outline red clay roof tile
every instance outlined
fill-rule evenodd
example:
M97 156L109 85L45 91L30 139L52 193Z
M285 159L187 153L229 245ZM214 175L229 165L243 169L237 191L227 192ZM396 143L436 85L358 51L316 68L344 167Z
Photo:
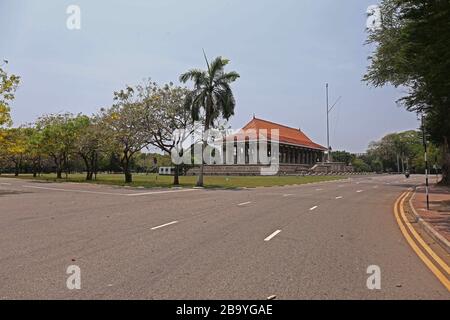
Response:
M279 135L280 143L284 143L315 149L326 151L326 148L314 142L309 138L299 129L289 127L269 121L256 118L254 118L241 130L247 130L251 129L256 130L257 135L260 129L266 129L270 136L270 130L275 129L279 129Z

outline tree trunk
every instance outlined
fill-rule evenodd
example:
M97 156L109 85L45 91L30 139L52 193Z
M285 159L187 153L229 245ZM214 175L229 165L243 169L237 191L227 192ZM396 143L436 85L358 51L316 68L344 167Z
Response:
M87 156L83 155L81 155L85 164L86 172L86 181L91 181L92 179L92 172L90 164L88 159Z
M178 186L180 184L179 181L179 165L175 165L175 169L174 178L173 185Z
M62 179L62 169L61 162L62 162L57 155L52 155L52 157L54 161L56 167L56 171L57 179Z
M204 162L203 155L207 145L207 140L204 140L202 144L202 152L201 159L200 170L196 186L199 187L203 187L204 185ZM209 98L207 104L208 104L207 109L208 109L206 113L205 119L205 123L204 132L208 131L210 127L211 118L212 114L212 102ZM203 139L205 137L202 137L202 141Z
M130 169L126 169L125 171L124 169L125 179L125 183L132 183L132 173L128 170Z
M196 186L199 187L203 187L204 185L204 170L203 155L201 158L200 170L199 175L198 177ZM202 150L202 154L204 150L205 149L204 144L206 143L203 143Z
M70 169L69 167L68 156L66 155L65 154L63 162L63 166L65 174L65 178L67 181L69 173Z
M442 179L440 182L440 184L448 186L450 185L450 146L449 144L450 142L447 137L444 137L444 142L442 150L443 161L442 168Z
M128 157L124 157L123 161L122 159L122 164L123 170L125 177L125 183L132 183L132 175L131 171L129 167L129 159Z
M19 164L17 163L16 162L15 167L14 175L17 177L19 176Z
M404 159L402 154L401 161L402 172L404 175L405 171L404 164Z
M94 176L94 179L97 180L98 163L98 154L96 151L95 154L94 154L91 167L93 169L91 169Z
M33 178L36 178L37 176L37 165L34 161L33 166Z

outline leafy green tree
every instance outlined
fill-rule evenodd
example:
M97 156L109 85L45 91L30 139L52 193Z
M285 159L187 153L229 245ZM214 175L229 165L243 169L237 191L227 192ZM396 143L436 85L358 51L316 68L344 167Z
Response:
M55 166L58 180L62 178L62 173L65 169L66 177L68 173L68 165L70 156L74 154L77 137L80 124L73 115L69 113L63 114L53 114L44 116L38 119L36 125L37 129L41 131L42 139L42 151L50 157L53 161Z
M233 71L229 72L225 72L224 68L230 61L222 57L217 57L210 64L205 55L207 70L192 69L180 76L180 82L185 83L191 80L194 84L194 88L187 96L185 102L185 107L191 111L193 121L199 121L202 116L201 113L204 112L204 133L212 127L215 120L221 117L227 120L234 115L235 99L230 85L241 76ZM203 172L204 164L202 160L200 167L200 171L197 183L197 186L203 186ZM203 139L202 152L204 151L207 145L206 139Z
M352 154L346 151L332 151L332 157L333 161L347 163L345 164L350 164L352 161L354 157Z
M41 131L34 127L30 126L24 128L24 133L26 137L26 161L30 164L33 173L33 177L36 177L41 170L42 162L44 155L42 149L42 136Z
M77 131L75 145L75 153L82 158L85 168L87 181L91 181L97 173L99 159L103 153L107 151L109 146L109 137L107 133L101 125L99 117L93 117L91 118L85 115L78 115L74 120L78 129Z
M129 86L125 89L114 93L115 104L111 108L101 110L101 124L106 133L110 138L112 150L117 153L123 171L125 176L125 183L132 183L132 175L131 166L134 155L143 149L149 144L148 140L148 136L146 132L145 113L145 108L134 88Z
M19 177L20 170L22 166L26 152L26 147L27 141L24 129L20 127L18 128L13 128L7 129L3 137L3 144L1 153L3 158L13 164L14 170L14 175Z
M413 172L424 172L425 170L421 131L410 130L404 132L388 134L379 141L370 143L368 152L369 160L373 170L379 171L381 165L384 171L394 172L405 172L405 170L409 169ZM430 144L429 151L429 158L434 159L438 154L438 149L432 144Z
M387 84L391 84L397 87L406 87L409 93L398 101L410 111L425 114L425 124L431 140L441 147L443 176L442 183L450 185L450 80L448 76L450 72L450 30L449 26L450 16L450 2L446 0L383 0L380 5L382 20L381 27L369 32L368 43L376 45L373 55L369 58L371 63L364 78L366 82L374 86L383 86Z
M383 164L381 160L377 159L371 161L370 166L372 171L379 173L383 172Z
M0 144L4 137L5 133L2 128L2 126L11 124L10 112L10 108L9 104L15 97L15 92L20 82L20 77L13 74L9 75L0 65ZM7 61L4 61L4 65L8 63Z
M147 93L143 99L146 110L146 122L149 144L170 155L174 152L184 152L183 148L178 150L189 137L195 128L189 110L184 107L185 101L190 92L188 89L174 85L170 83L160 87L153 83L144 90ZM173 185L179 185L180 165L175 165L175 171ZM177 129L179 134L174 134Z
M354 158L352 161L352 165L355 171L358 172L370 172L371 170L370 166L361 159L359 158Z

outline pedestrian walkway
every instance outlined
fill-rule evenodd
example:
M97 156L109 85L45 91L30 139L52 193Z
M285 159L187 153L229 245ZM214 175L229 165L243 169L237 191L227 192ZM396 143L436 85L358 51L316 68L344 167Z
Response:
M434 229L434 230L448 241L450 241L450 188L436 185L431 185L429 190L430 210L427 211L425 187L418 187L415 195L412 200L412 204L417 214Z

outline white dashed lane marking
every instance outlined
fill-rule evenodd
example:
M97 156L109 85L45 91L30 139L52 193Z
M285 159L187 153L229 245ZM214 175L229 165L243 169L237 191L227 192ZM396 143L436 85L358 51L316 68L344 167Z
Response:
M337 196L336 199L342 199L344 197L340 196Z
M280 230L278 230L274 232L266 238L263 240L266 242L270 241L272 239L282 231Z
M308 210L312 211L318 208L318 206L315 206L311 208Z
M248 202L246 202L238 204L238 206L243 206L253 203L250 201Z
M160 229L164 227L172 225L178 223L178 221L174 221L161 225L151 228L151 230L155 230Z

